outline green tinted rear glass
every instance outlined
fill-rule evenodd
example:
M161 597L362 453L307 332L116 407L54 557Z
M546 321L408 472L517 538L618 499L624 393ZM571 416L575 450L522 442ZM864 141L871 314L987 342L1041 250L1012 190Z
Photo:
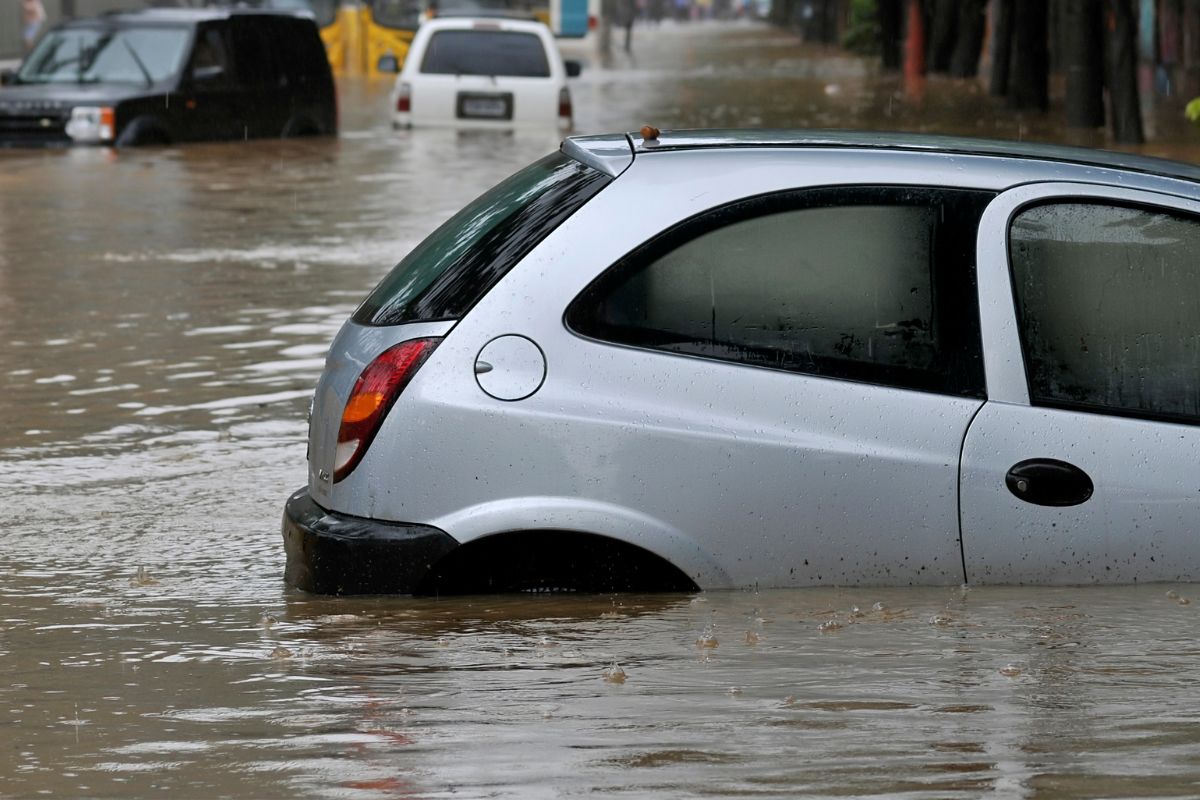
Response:
M391 325L409 322L458 319L505 274L556 227L612 179L557 152L521 170L466 206L407 255L367 297L352 319L362 325Z

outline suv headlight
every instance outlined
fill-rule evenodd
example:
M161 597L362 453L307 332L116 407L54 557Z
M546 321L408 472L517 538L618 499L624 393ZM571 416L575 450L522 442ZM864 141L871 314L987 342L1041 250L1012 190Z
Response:
M65 129L67 134L77 142L109 142L114 138L115 122L115 115L113 107L100 107L78 106L72 109L70 117Z

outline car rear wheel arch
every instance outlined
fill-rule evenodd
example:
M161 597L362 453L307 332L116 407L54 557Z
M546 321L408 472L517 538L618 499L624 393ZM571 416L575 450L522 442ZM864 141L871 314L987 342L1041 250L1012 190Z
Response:
M521 592L568 592L591 593L622 592L692 592L700 590L697 582L668 560L639 546L615 538L591 533L565 530L527 530L498 533L471 540L437 561L414 591L419 596Z

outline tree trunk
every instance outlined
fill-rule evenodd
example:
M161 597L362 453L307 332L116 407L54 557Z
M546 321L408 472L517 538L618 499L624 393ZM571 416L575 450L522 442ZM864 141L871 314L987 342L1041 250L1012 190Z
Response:
M1007 97L1011 108L1018 110L1035 110L1044 111L1048 109L1048 79L1047 6L1043 0L1015 0L1013 4L1013 32Z
M987 0L963 0L958 13L958 25L956 41L950 64L950 75L962 78L975 76L978 72L986 25L986 12Z
M904 76L907 81L914 81L921 79L925 74L925 32L920 0L907 0L908 8L906 31Z
M790 0L776 0L771 4L770 11L770 17L773 24L783 27L789 26L792 22L791 5Z
M1103 89L1104 83L1103 34L1104 9L1103 0L1066 0L1063 21L1063 60L1066 77L1066 119L1068 127L1085 128L1103 127L1105 121Z
M1142 143L1144 139L1140 110L1137 76L1137 41L1136 22L1130 0L1107 0L1110 19L1108 47L1109 58L1108 62L1112 133L1117 143L1128 144Z
M995 13L992 48L992 72L990 84L990 94L997 96L1004 96L1008 94L1010 69L1012 50L1013 20L1013 8L1015 0L994 0L993 9Z
M879 0L877 7L878 22L880 26L882 58L883 68L890 70L897 70L901 67L902 55L903 31L903 5L901 0Z
M959 11L959 0L932 0L928 4L929 14L927 70L934 73L948 73L955 44L955 37L957 32Z
M1200 93L1200 0L1184 0L1182 27L1182 45L1183 79L1182 91L1186 98Z

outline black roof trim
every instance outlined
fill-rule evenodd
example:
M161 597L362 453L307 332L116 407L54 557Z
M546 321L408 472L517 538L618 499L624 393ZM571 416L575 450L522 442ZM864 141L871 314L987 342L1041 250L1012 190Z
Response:
M858 148L1000 157L1062 162L1143 173L1200 183L1200 166L1167 159L1120 152L1042 143L981 139L966 137L901 133L833 130L681 130L662 131L656 139L644 140L639 131L628 134L636 155L655 152L713 148L764 147Z

